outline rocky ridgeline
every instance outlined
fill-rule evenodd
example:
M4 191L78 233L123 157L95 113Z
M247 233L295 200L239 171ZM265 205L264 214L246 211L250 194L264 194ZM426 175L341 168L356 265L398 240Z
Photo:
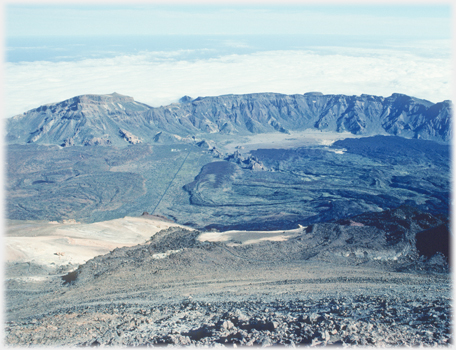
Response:
M83 95L58 103L45 105L8 119L6 139L8 143L25 143L56 144L64 147L76 145L106 145L125 146L139 141L150 142L177 139L200 133L247 134L274 132L287 133L294 130L316 129L335 132L348 132L359 135L387 134L405 137L431 140L448 143L451 138L450 116L452 107L450 101L435 103L401 94L394 94L387 98L370 95L353 96L312 93L289 95L273 93L261 93L241 95L229 95L191 99L187 96L178 103L156 108L137 102L131 97L114 93L109 95Z
M406 292L404 286L402 292L395 295L359 295L351 297L308 299L297 298L292 300L277 299L269 302L255 300L210 302L186 299L179 303L171 303L164 301L158 305L148 306L140 303L126 302L105 305L69 307L59 312L18 322L7 322L5 337L8 345L99 346L161 346L165 345L188 346L270 346L274 345L293 346L351 345L366 346L449 346L452 340L450 322L450 299L435 294L430 298L417 298Z
M185 274L190 280L195 273L212 269L205 261L212 261L214 266L220 264L220 273L228 273L244 268L244 263L251 264L251 270L276 264L303 263L307 261L319 262L344 266L361 266L379 268L386 271L403 271L415 273L449 273L448 259L449 231L443 221L431 215L420 212L413 208L405 206L393 210L355 217L351 220L343 220L338 223L327 223L310 225L294 236L284 241L264 241L259 244L238 245L235 238L228 242L200 242L197 238L202 232L173 227L156 233L148 242L136 246L117 248L109 253L91 259L74 271L63 277L64 282L82 288L89 285L102 276L134 270L136 274L162 271L169 268L169 260L156 260L158 256L172 255L172 268L179 266L191 266L192 271ZM441 228L441 235L437 236L430 227ZM344 282L343 278L335 278L334 282ZM428 250L419 251L424 245ZM437 237L438 245L434 244Z

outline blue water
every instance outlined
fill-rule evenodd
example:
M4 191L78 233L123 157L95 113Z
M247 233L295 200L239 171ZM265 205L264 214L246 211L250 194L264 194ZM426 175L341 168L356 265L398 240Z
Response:
M356 36L302 35L252 35L248 36L234 35L227 36L219 35L193 35L185 36L170 35L166 36L84 37L15 37L6 39L6 62L16 62L47 61L55 62L64 61L75 61L86 59L108 58L123 55L132 55L147 52L161 52L168 53L182 50L175 58L188 60L214 58L231 54L249 54L260 51L281 50L305 50L317 47L329 47L333 46L346 47L379 48L385 45L385 40L375 40L371 37Z

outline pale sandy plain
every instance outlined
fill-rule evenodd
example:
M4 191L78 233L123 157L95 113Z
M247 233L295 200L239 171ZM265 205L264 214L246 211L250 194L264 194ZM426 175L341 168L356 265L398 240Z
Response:
M185 227L180 225L163 220L144 217L125 217L118 219L88 224L79 223L73 220L61 222L8 220L5 240L6 252L6 262L13 263L31 263L49 268L57 268L67 266L72 269L99 255L104 255L116 248L136 245L145 243L152 236L161 230L171 227ZM265 231L250 231L202 232L198 238L198 241L226 242L230 245L251 244L259 243L266 240L271 241L283 241L300 234L305 228L301 227L293 230Z
M331 146L335 141L350 138L356 138L365 137L369 135L355 135L348 132L325 132L310 129L302 131L291 131L287 134L283 133L268 133L258 134L242 137L237 137L237 141L220 142L219 144L225 152L232 153L239 149L243 153L262 148L263 149L285 149L309 146Z
M77 223L73 219L63 222L7 220L6 245L6 262L29 262L48 267L56 267L71 264L82 264L93 257L107 253L118 247L131 246L143 243L160 230L180 225L158 219L152 219L141 217L126 217L118 219L88 224Z

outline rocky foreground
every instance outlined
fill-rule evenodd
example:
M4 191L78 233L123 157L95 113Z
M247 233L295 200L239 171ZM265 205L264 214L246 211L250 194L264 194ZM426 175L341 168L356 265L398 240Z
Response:
M280 278L274 273L259 273L250 281L221 275L218 280L187 282L166 280L156 284L151 281L148 290L137 288L137 282L130 292L126 284L120 290L110 289L93 293L93 298L76 287L52 287L40 292L36 290L22 291L24 303L36 304L36 313L31 310L23 317L14 317L14 307L9 312L6 328L6 344L11 345L91 346L96 345L156 346L168 344L181 345L288 345L292 346L325 345L373 345L377 346L396 345L418 346L425 345L450 345L452 340L451 327L451 290L449 278L444 275L419 275L370 271L375 277L369 277L357 269L351 271L333 266L320 267L310 264L301 268L312 277L293 280ZM326 277L315 278L328 268L334 271ZM333 277L340 273L349 277ZM264 268L270 271L271 265Z
M438 253L427 259L416 249L415 232L427 229L430 222L440 223L436 218L402 208L383 215L383 220L388 220L388 230L361 216L345 223L320 224L305 228L286 239L248 244L238 241L201 241L199 231L172 228L158 232L148 242L132 247L117 248L108 254L93 258L73 272L63 275L49 275L29 264L28 269L12 264L7 267L5 343L11 346L37 345L60 346L95 346L99 345L144 346L178 345L211 346L231 345L254 346L282 345L287 346L337 345L398 346L448 346L452 343L451 298L451 280L445 255ZM413 225L406 224L415 217Z
M158 304L150 298L128 300L101 305L87 304L64 308L47 314L21 320L7 322L6 339L8 345L67 345L90 346L101 345L156 346L169 344L178 345L270 345L306 346L325 345L367 345L376 346L399 345L415 346L432 345L450 345L452 340L450 325L450 302L448 286L438 288L434 285L419 293L419 287L399 284L390 287L390 291L380 295L367 290L355 295L330 295L309 297L297 292L294 297L276 298L268 296L265 300L254 299L242 300L225 295L220 295L220 300L210 302L197 298L186 298L179 301L164 301Z

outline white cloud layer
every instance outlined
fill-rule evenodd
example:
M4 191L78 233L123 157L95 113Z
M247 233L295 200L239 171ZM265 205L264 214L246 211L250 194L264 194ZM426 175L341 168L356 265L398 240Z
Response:
M134 97L138 101L154 106L165 105L175 101L186 94L192 97L259 92L276 92L290 94L319 91L325 94L359 95L363 93L384 96L399 92L436 102L451 98L451 60L446 58L426 57L394 50L342 49L328 50L323 51L270 51L244 55L230 55L212 59L188 60L180 59L181 53L146 53L139 55L100 59L91 59L69 62L26 62L5 64L6 79L5 84L5 116L10 117L47 103L57 102L82 94L105 94L115 92Z

